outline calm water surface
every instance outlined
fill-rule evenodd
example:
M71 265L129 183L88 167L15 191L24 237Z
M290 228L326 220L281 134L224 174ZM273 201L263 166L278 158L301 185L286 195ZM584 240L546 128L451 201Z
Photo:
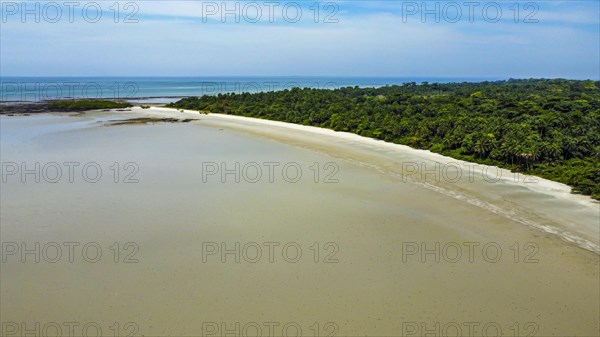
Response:
M107 120L138 116L134 112L122 114L52 115L0 118L3 172L0 233L3 246L0 307L4 329L39 322L40 329L52 322L77 322L76 333L92 321L108 336L116 329L123 335L178 336L224 335L225 329L256 336L256 325L266 337L271 326L276 335L293 335L300 328L303 335L399 335L423 324L430 326L477 322L480 330L485 324L497 324L505 336L513 336L517 327L523 336L535 329L539 336L594 335L600 327L598 255L485 209L362 164L343 152L317 151L294 142L276 141L203 118L189 123L107 126ZM431 249L438 243L449 249L436 255L406 252L425 243ZM35 172L35 163L40 163L39 183L35 173L12 175L13 162ZM492 244L504 253L499 257L484 253L481 247ZM471 261L464 243L478 243ZM462 246L459 258L450 249ZM56 165L63 170L58 179ZM35 252L23 255L24 248Z

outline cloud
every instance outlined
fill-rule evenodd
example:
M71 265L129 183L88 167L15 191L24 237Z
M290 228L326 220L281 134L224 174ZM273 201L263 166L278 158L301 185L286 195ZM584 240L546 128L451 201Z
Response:
M492 23L483 20L450 22L440 21L403 20L402 14L386 3L340 3L335 16L339 23L323 23L325 14L332 14L321 7L318 22L314 22L314 11L310 10L296 23L284 21L251 23L243 20L239 22L203 21L199 11L203 5L195 2L152 1L140 5L136 16L138 23L115 23L109 10L97 24L81 20L71 23L65 20L55 23L21 23L19 19L3 23L0 69L3 75L69 75L144 76L290 75L381 76L489 77L499 78L518 77L560 77L597 79L600 75L599 64L598 18L595 25L569 22L584 14L579 7L561 18L562 22L544 22L541 18L558 15L557 10L565 8L557 5L540 6L540 24L514 23L511 18Z

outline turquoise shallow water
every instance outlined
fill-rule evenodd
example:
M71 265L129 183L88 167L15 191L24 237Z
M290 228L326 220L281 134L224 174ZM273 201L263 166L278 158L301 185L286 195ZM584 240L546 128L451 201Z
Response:
M212 95L220 93L231 93L273 91L288 89L295 87L306 87L328 89L350 86L375 87L413 82L420 83L424 81L441 83L456 82L476 82L495 79L469 78L380 77L286 77L279 77L4 77L0 78L0 101L38 101L68 98L102 98L141 99L145 102L165 102L172 101L177 97Z

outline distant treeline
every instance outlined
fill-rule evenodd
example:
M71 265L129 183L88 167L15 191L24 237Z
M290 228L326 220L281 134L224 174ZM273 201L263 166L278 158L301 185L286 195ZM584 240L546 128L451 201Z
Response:
M443 154L459 159L498 166L539 176L571 185L574 192L590 195L600 200L600 81L581 81L557 79L547 80L511 80L506 81L471 83L413 83L375 88L346 87L334 90L299 88L274 92L231 94L185 98L169 106L176 108L254 117L322 127L340 131L345 131Z
M117 102L102 100L62 100L53 102L47 104L48 109L56 111L58 110L67 111L80 111L100 109L111 109L128 108L133 106L129 103L123 102Z
M61 101L45 102L37 102L23 103L21 102L5 104L0 104L0 115L26 115L39 113L58 112L77 112L91 110L122 109L132 107L130 103L99 100L59 100Z

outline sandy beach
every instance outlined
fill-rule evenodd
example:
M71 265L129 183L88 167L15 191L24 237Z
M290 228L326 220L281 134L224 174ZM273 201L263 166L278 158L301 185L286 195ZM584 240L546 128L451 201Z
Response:
M392 150L400 151L408 153L414 157L437 161L443 163L466 163L477 166L473 168L480 174L484 169L492 167L488 165L472 163L434 153L428 150L415 149L405 145L391 143L357 135L352 133L342 132L316 127L249 117L210 113L202 116L210 120L235 121L242 123L251 123L286 129L327 136ZM581 203L587 206L598 206L598 202L589 197L570 193L571 188L567 185L538 177L523 174L523 180L537 181L528 187L540 193L551 193L556 197L567 199ZM149 112L156 112L161 116L168 114L174 117L180 116L182 112L186 114L190 117L196 117L199 113L196 111L186 110L180 111L173 109L158 107L151 107ZM508 170L497 168L503 174L498 174L504 181L508 182L515 181L510 178L513 174Z
M35 256L3 253L0 306L3 322L40 322L42 327L50 322L95 322L110 336L117 321L122 335L136 327L136 335L223 336L228 333L251 336L289 335L382 336L425 336L428 330L436 335L489 336L596 336L600 328L600 273L598 249L598 204L586 197L570 194L567 185L470 164L439 155L340 132L271 121L153 107L122 112L91 112L81 115L2 116L2 162L40 164L73 162L97 164L105 175L93 183L76 174L71 182L64 176L56 183L44 176L37 182L10 174L2 184L1 242L41 246L40 263L31 262ZM193 119L185 123L154 123L112 126L110 121L144 117ZM53 242L63 246L67 242L79 242L73 262L63 257L52 263ZM78 248L94 242L102 249L102 257L94 262Z
M335 155L341 153L356 152L356 144L364 149L363 156L354 155L353 159L365 165L374 165L375 169L386 173L399 175L404 179L419 180L426 187L455 198L464 200L493 212L504 215L510 219L546 232L557 235L563 239L600 254L600 203L587 196L572 194L570 186L538 177L513 172L497 167L467 162L438 154L425 150L414 149L404 145L390 143L345 132L339 132L321 128L261 119L221 114L200 114L206 124L223 125L272 139L291 141L298 145ZM526 189L533 198L542 196L543 204L532 203L531 199L519 204L519 200L484 199L481 190L489 194L493 193L494 185L515 189ZM558 208L559 212L553 212L535 222L518 215L517 208L522 207L528 215L536 211L535 206L546 207L548 212L553 210L549 206L548 197L562 204ZM153 106L148 113L154 116L162 116L181 117L182 113L191 118L200 118L197 111L167 109ZM403 163L398 165L397 158L406 158ZM383 152L386 158L376 157ZM311 135L322 136L313 140ZM507 201L505 205L500 205L499 201ZM431 171L422 172L422 168ZM504 193L498 189L498 194ZM559 222L552 222L559 218Z

